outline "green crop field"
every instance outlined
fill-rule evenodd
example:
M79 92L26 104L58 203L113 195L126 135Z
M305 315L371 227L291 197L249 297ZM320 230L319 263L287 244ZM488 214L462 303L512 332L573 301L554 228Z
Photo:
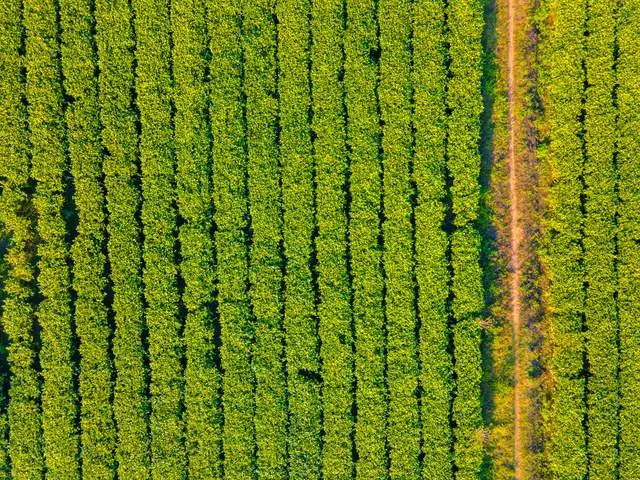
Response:
M0 0L0 480L547 480L640 480L640 0Z

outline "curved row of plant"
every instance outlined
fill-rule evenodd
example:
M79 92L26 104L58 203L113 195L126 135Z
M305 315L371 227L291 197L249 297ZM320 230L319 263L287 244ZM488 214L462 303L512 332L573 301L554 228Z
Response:
M311 26L310 19L312 8L311 2L306 0L287 0L275 2L278 21L278 86L280 134L279 138L282 181L283 241L286 270L284 289L284 321L288 399L288 417L287 446L289 454L288 474L291 479L320 479L322 474L322 407L333 404L329 395L321 396L321 385L317 380L320 375L320 356L315 287L312 266L314 223L313 159L310 118L311 100L311 88L309 74ZM331 450L331 427L325 430L325 451ZM331 418L332 414L325 410L325 419Z
M470 479L477 478L481 470L483 458L483 446L480 432L483 424L480 386L482 375L481 336L480 320L484 309L484 298L481 267L479 263L480 249L480 236L477 228L480 200L480 116L483 110L481 91L482 64L483 4L482 0L457 0L449 2L447 14L447 23L449 34L450 79L447 83L447 105L451 112L448 118L447 157L447 170L452 182L450 193L451 197L454 229L450 239L450 248L452 277L453 352L455 363L454 371L456 378L453 406L453 419L456 425L453 434L455 443L454 450L457 479Z
M350 198L348 232L351 277L353 328L355 344L354 366L356 382L355 402L356 406L355 447L358 457L355 469L357 479L387 479L387 392L385 374L384 280L382 270L382 252L379 244L382 194L381 167L378 156L380 148L380 130L377 92L379 68L376 58L379 52L376 0L351 0L346 2L346 15L349 20L344 33L344 79L348 157L348 173Z
M346 189L348 162L344 110L343 106L344 86L339 77L343 63L344 27L341 20L345 15L343 2L334 0L328 1L314 0L312 11L311 38L313 39L311 53L311 75L313 106L313 150L317 236L315 240L317 267L318 313L319 337L321 343L323 424L324 428L322 469L324 478L352 479L356 467L352 459L354 420L352 413L354 402L354 363L350 280L348 270L347 215L348 211Z
M223 435L224 475L229 478L251 478L246 474L253 471L253 454L255 450L255 438L253 420L255 408L253 394L254 373L251 368L251 346L253 335L247 286L249 281L247 238L248 225L247 164L244 136L242 76L243 72L240 23L241 11L237 2L212 0L207 2L208 24L211 57L210 68L211 83L219 87L210 91L210 119L213 142L212 147L213 199L215 208L214 217L216 228L214 235L217 260L216 278L217 284L217 300L221 340L220 355L221 367L224 372L222 379L222 406L224 414Z
M281 172L278 151L276 124L278 116L276 39L275 1L271 0L243 1L242 39L244 58L244 74L243 89L245 96L246 133L248 164L248 189L252 236L249 240L250 247L249 290L254 320L253 368L256 376L254 418L257 450L256 467L264 478L275 479L285 478L286 472L286 388L284 366L282 362L283 352L282 286L283 280L281 243L283 234L282 197L280 184ZM283 116L280 120L284 134L287 128L287 118ZM297 274L293 265L290 273Z
M640 138L637 133L640 126L640 96L637 89L640 84L640 58L637 54L640 43L640 23L636 21L640 14L640 2L636 0L625 0L619 3L617 30L617 45L616 78L618 87L616 91L618 112L616 125L617 139L618 207L617 253L620 362L619 366L620 384L620 434L619 439L620 459L619 478L630 478L640 475L640 458L637 454L640 443L640 417L637 413L640 408L640 366L637 359L640 354L640 332L636 325L640 314L640 304L637 293L640 288L640 252L638 248L640 236L640 225L637 220L640 209Z
M148 331L148 349L150 372L150 395L151 471L154 478L183 478L186 471L186 455L184 443L185 428L181 413L184 393L183 358L184 354L182 321L179 316L178 267L175 256L176 246L176 234L175 151L172 112L171 30L168 1L133 0L132 4L136 39L135 57L136 61L135 76L136 105L140 113L140 133L139 137L142 202L141 207L142 230L144 235L143 250L144 267L143 272L146 326Z
M221 474L221 439L222 421L219 396L221 377L215 358L216 353L213 308L215 276L212 230L213 207L211 181L209 114L209 103L207 79L208 65L208 46L206 7L204 0L175 0L171 3L172 51L172 71L175 84L173 119L176 155L176 179L175 184L178 212L182 220L179 230L180 261L179 268L183 286L181 297L185 313L183 332L186 362L184 374L184 422L189 479L203 479L218 478Z
M412 139L411 97L412 89L410 74L411 58L410 46L411 24L410 2L402 0L384 0L377 3L380 29L380 81L378 90L382 128L383 235L383 261L385 282L386 346L386 378L388 391L387 432L390 474L392 478L417 478L419 470L420 436L417 395L418 374L416 337L415 287L413 273L413 245L412 206L413 187L411 183Z
M41 347L39 357L43 380L41 394L42 422L46 470L52 478L80 479L79 463L80 449L78 417L78 395L74 388L75 352L72 325L71 285L67 236L67 226L65 220L68 164L66 156L65 117L61 74L58 14L55 1L24 1L23 15L26 38L25 42L26 92L31 160L30 176L35 181L34 204L37 217L37 234L40 240L37 245L38 290L42 298L37 307L37 319L40 331Z
M80 359L79 387L82 475L98 479L113 478L115 467L115 450L116 436L111 399L112 364L109 349L110 333L105 302L106 291L105 220L104 210L105 196L102 184L102 150L97 92L98 80L94 73L98 65L92 35L91 4L83 0L60 1L60 20L62 32L62 70L65 95L73 98L66 110L68 152L74 185L74 200L77 217L76 235L71 248L73 263L73 289L76 294L74 305L75 332L78 338Z
M449 350L450 337L448 299L450 294L449 239L444 229L446 220L446 153L447 119L445 107L447 72L446 68L445 5L443 1L422 0L414 3L413 30L413 120L415 140L413 167L413 178L416 187L415 222L415 274L418 290L417 310L420 321L419 341L420 387L423 393L420 399L420 412L422 451L426 453L422 466L422 479L448 480L453 477L451 449L453 432L449 425L450 409L453 388L452 359Z
M139 188L137 114L134 108L134 62L133 47L135 43L131 21L133 13L127 0L97 0L95 6L96 43L100 73L98 77L102 144L104 149L103 168L107 216L107 248L112 298L110 308L115 326L111 343L116 374L113 392L113 410L117 434L116 457L119 478L147 479L150 475L149 403L147 396L148 371L143 340L144 331L143 310L141 227L137 218L142 198Z
M586 78L584 130L585 135L584 192L584 268L586 289L585 308L586 348L589 373L587 380L587 422L588 436L587 449L589 477L611 479L617 478L618 450L615 440L619 430L618 415L619 409L618 354L618 324L616 300L617 283L615 261L616 213L617 209L616 172L614 155L616 140L614 93L615 78L614 65L617 4L613 1L587 2L586 29L589 33L585 45L585 60Z
M33 195L29 187L30 169L26 123L27 113L23 100L25 96L25 79L22 71L23 63L20 54L24 32L22 2L13 0L5 3L5 14L0 17L0 69L3 73L3 80L0 84L0 155L3 160L0 164L0 176L2 180L2 199L1 220L11 238L5 260L8 267L7 279L3 286L2 325L8 344L6 351L10 380L7 416L10 432L9 441L11 466L5 456L1 471L5 478L23 480L42 477L44 466L41 411L39 403L41 385L36 366L35 340L32 328L35 320L33 301L36 291L33 241L35 234L31 213L33 206Z

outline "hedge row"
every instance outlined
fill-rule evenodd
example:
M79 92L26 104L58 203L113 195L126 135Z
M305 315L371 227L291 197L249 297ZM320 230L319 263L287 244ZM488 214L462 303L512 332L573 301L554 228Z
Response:
M412 100L410 39L411 35L411 3L404 0L381 0L378 5L378 15L380 19L380 70L379 99L382 123L383 202L384 220L383 224L386 328L387 338L387 379L389 392L388 433L390 478L414 479L419 477L420 431L417 396L418 378L414 273L413 256L413 218L412 205L414 190L411 180L412 158L412 143L411 104Z
M37 222L37 233L40 240L37 247L38 286L42 299L38 306L37 316L42 344L39 355L43 379L41 402L46 471L49 478L64 479L80 479L80 474L77 414L78 406L75 386L73 357L75 353L70 291L69 251L66 235L67 231L65 202L67 191L65 177L68 173L60 61L59 28L55 1L25 0L24 5L24 21L26 37L26 96L28 104L29 139L31 147L31 176L36 182L34 200Z
M583 357L585 352L583 328L584 302L584 278L582 232L583 220L581 197L583 193L583 144L581 119L585 78L582 64L584 60L585 1L553 0L549 5L549 13L554 17L553 26L546 35L544 50L544 70L546 107L545 116L549 128L548 151L545 159L548 187L546 198L546 213L543 223L546 248L542 259L549 282L546 297L551 354L548 364L551 386L551 400L545 417L549 437L548 456L550 473L557 478L575 479L584 478L587 470L586 440L583 425L586 412L584 366Z
M640 46L640 2L636 0L624 0L619 3L617 34L618 53L617 62L617 102L618 110L617 125L617 156L619 201L618 208L618 296L620 343L620 450L620 478L633 478L640 475L640 417L638 413L640 406L640 365L638 361L640 353L640 332L637 321L640 316L640 303L637 298L640 287L640 254L638 248L640 241L640 224L637 219L640 208L640 140L638 133L640 126L640 58L637 53Z
M277 2L278 34L278 87L280 102L280 150L282 170L282 196L284 215L284 248L286 264L284 317L289 419L288 438L289 478L294 479L320 479L322 470L321 429L321 416L322 408L320 386L317 377L320 373L319 350L314 288L311 266L312 238L314 228L313 163L309 112L311 107L309 76L310 44L310 2L305 0L286 0Z
M480 116L483 110L481 91L482 66L483 2L479 0L453 0L448 3L447 20L449 35L450 75L447 94L447 105L451 112L448 119L447 168L452 181L451 196L455 230L451 237L452 291L453 295L452 312L455 322L453 336L456 383L455 397L453 403L456 479L474 479L479 475L483 458L481 393L480 386L482 371L480 318L484 304L481 269L479 265L480 236L476 228L479 210L480 140Z
M210 0L207 4L211 58L210 71L212 86L210 97L210 115L212 134L214 220L216 225L215 240L217 259L217 299L220 327L221 345L220 352L222 371L224 425L223 432L224 478L243 480L252 479L254 470L255 432L253 423L255 406L253 393L254 375L251 365L251 350L253 331L247 290L248 282L248 255L246 243L248 237L247 162L244 140L245 133L242 84L243 64L240 23L242 11L237 1Z
M452 370L452 359L449 353L449 313L447 307L450 277L447 255L449 240L443 228L445 221L445 145L447 121L445 108L446 58L444 27L445 3L441 0L421 0L413 4L413 69L412 73L413 95L414 154L413 173L417 194L415 209L415 272L418 289L420 376L420 415L422 434L422 479L446 480L453 478L451 449L452 445L452 434L449 422L451 396L453 387Z
M213 305L214 271L212 232L212 195L211 188L210 135L208 124L208 93L206 79L208 67L208 45L205 4L203 0L174 0L171 4L171 20L173 40L172 56L173 74L175 81L175 115L174 124L176 156L176 185L178 210L183 222L179 230L180 252L180 274L184 285L182 299L186 313L184 332L186 353L184 408L189 479L209 479L221 476L221 439L222 423L219 394L221 378L215 360Z
M32 199L29 186L30 166L27 148L26 111L23 101L25 94L25 80L23 72L23 59L20 55L24 30L22 22L22 1L11 0L3 3L3 8L0 12L0 70L4 79L0 83L0 150L3 206L0 219L11 236L6 258L9 271L5 284L1 320L2 328L7 337L8 345L6 349L10 377L8 413L8 422L11 433L9 443L12 479L23 480L42 477L44 468L40 400L40 381L35 363L36 357L33 330L35 315L32 301L36 292L33 245L34 227L31 217Z
M143 199L141 213L144 237L143 251L144 267L143 275L146 319L148 331L148 346L150 370L152 477L167 479L184 478L186 471L184 424L182 417L184 389L182 324L179 315L179 294L177 285L176 238L176 225L175 164L172 107L171 43L168 1L133 0L136 41L136 104L140 112L140 162Z
M283 363L283 351L282 286L283 282L281 242L283 228L279 163L276 130L278 111L278 101L276 79L276 47L275 0L247 0L242 3L243 23L244 82L243 87L246 100L249 211L251 216L250 261L249 277L251 285L249 291L255 325L252 365L256 376L255 405L255 421L257 452L257 468L262 479L283 479L286 474L286 390Z
M138 218L141 199L139 190L137 116L133 103L134 74L133 69L134 59L133 50L135 45L131 21L132 13L128 0L97 0L95 4L96 40L100 72L99 79L100 120L102 125L103 169L106 192L109 277L111 281L112 295L111 309L114 317L113 353L116 376L113 394L113 409L117 435L116 459L118 477L136 480L148 479L150 475L149 405L146 388L148 375L143 340L144 331L141 270L141 229Z
M354 400L354 368L350 281L347 263L347 229L346 176L347 172L346 149L346 137L343 102L345 90L339 76L343 65L344 7L343 1L314 1L312 13L312 49L311 78L312 82L314 147L317 225L316 244L319 300L318 313L321 347L323 387L322 392L324 428L323 447L323 478L352 479L355 471L353 458L354 426L353 410Z
M609 0L587 2L587 30L585 67L587 82L584 125L586 150L584 169L585 196L584 251L585 282L587 286L585 308L587 362L589 366L589 375L587 379L587 423L588 435L587 452L590 478L613 479L618 476L618 449L617 445L619 400L618 391L618 323L616 301L615 228L617 204L616 177L614 162L616 114L613 98L615 81L614 64L616 2Z
M349 212L349 243L350 247L355 341L356 409L356 450L358 457L355 476L360 480L375 480L387 478L387 390L385 376L385 338L383 301L384 281L382 271L382 253L379 243L381 232L380 220L382 195L381 168L378 159L380 144L379 112L377 99L379 46L377 34L376 0L347 0L347 21L344 45L345 55L344 76L349 162L348 172L351 200Z
M65 94L72 99L67 105L66 114L69 154L74 187L75 209L78 217L76 231L71 250L73 265L73 287L76 293L74 317L81 358L79 380L82 476L87 478L110 479L115 475L115 452L116 436L112 405L110 401L112 393L112 364L110 354L110 329L105 301L106 277L106 257L103 252L105 245L105 195L101 184L102 172L102 148L100 136L99 109L97 94L98 83L96 75L97 61L92 34L93 22L90 2L86 0L62 0L60 4L60 20L62 31L62 71Z

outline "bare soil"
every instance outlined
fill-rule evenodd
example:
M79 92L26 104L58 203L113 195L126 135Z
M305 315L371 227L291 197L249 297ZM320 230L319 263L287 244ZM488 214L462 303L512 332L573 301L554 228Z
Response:
M507 59L508 91L508 112L509 140L508 153L509 175L510 243L511 244L510 255L511 274L510 283L512 337L514 357L514 387L513 391L514 429L513 435L514 449L514 476L516 480L523 479L521 468L522 463L521 404L521 373L520 348L521 312L522 308L521 293L521 264L520 246L523 240L522 231L520 227L520 214L518 184L519 165L516 147L516 97L515 93L516 75L516 37L518 0L508 0L508 36Z

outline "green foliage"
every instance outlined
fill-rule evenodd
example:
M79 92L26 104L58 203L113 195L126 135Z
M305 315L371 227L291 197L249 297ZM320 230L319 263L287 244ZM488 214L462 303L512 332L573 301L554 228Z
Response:
M89 1L83 0L62 0L60 4L62 36L62 69L65 93L73 98L66 110L69 154L74 185L74 199L78 217L77 233L71 249L73 264L73 287L76 293L75 306L75 323L81 359L79 380L82 476L94 479L114 479L116 434L112 406L110 400L112 392L111 379L112 367L109 340L110 333L105 302L106 275L103 248L105 244L104 191L101 184L102 164L97 92L98 82L94 74L97 63L92 36L92 20Z
M451 238L451 261L453 272L452 290L453 296L452 311L455 322L453 335L456 383L456 390L453 406L454 433L455 443L454 451L457 480L474 479L478 477L483 459L481 400L480 384L482 373L480 318L483 312L484 300L482 284L482 273L479 263L480 237L475 227L479 210L479 191L480 155L479 151L480 129L479 118L483 110L481 91L482 59L483 2L479 0L452 0L448 4L447 21L449 32L450 78L448 83L447 104L451 112L448 120L447 167L452 180L451 195L455 230Z
M6 345L4 342L0 347L0 353L3 359L2 370L0 384L2 387L2 392L0 396L0 480L11 480L11 470L9 454L9 431L7 405L8 407L7 384L9 379L6 358L7 360ZM7 273L5 258L6 247L2 246L1 250L2 260L0 260L0 280L3 291ZM0 293L0 301L4 300L4 293ZM0 315L1 313L2 303L0 303ZM3 237L6 237L6 233L3 233Z
M65 152L65 138L60 63L60 50L56 6L55 1L27 0L24 4L24 22L26 34L26 92L31 150L31 175L36 183L34 202L37 218L37 229L40 240L37 247L38 263L38 287L43 298L38 307L37 316L42 344L39 357L44 382L41 396L43 433L47 478L56 479L76 479L80 478L79 463L79 441L77 419L77 395L74 389L73 339L70 294L70 274L68 264L69 253L66 238L66 223L63 214L66 187L64 177L68 173Z
M249 292L255 323L255 335L252 364L256 377L255 404L255 421L257 452L257 467L260 478L277 480L286 477L286 426L285 381L283 364L282 285L283 281L281 244L283 227L276 126L278 101L276 91L276 45L275 0L244 0L243 5L243 25L244 79L243 86L246 102L249 212L251 217ZM293 265L291 275L297 273Z
M349 213L349 236L353 297L353 309L356 351L355 359L357 416L355 437L357 454L356 477L360 480L378 480L387 478L387 420L387 395L385 377L382 256L379 244L382 185L378 152L380 145L380 133L377 94L379 68L376 56L379 51L377 35L376 4L375 0L348 0L346 4L347 16L344 75L347 121L347 142L350 154L349 174L351 201Z
M291 479L321 479L321 416L322 408L319 383L310 374L320 375L314 289L311 270L312 238L314 226L313 163L309 116L310 103L309 66L310 27L309 23L310 3L306 0L287 0L277 2L278 28L278 80L280 123L280 148L282 171L282 198L284 214L284 249L286 260L284 323L286 335L286 355L289 421L288 435L289 475ZM325 436L330 431L325 412Z
M483 0L60 0L6 0L0 21L0 140L1 220L11 234L2 318L10 383L6 428L0 391L0 474L19 479L210 479L478 479L483 459L481 320L484 310L479 231ZM591 55L582 55L585 13L565 0L552 0L555 15L548 46L553 65L547 73L550 123L550 210L546 222L551 338L557 347L552 356L551 465L555 478L581 478L586 474L585 413L595 439L588 450L594 475L616 475L616 359L607 353L616 346L614 240L615 203L613 141L613 8L610 0L590 4ZM620 299L621 332L635 332L637 213L635 130L622 121L620 181ZM637 424L633 415L640 342L630 334L621 336L621 471L634 477ZM634 120L636 86L634 4L624 3L621 27L621 109ZM586 98L587 165L582 171L582 59L592 76ZM586 412L581 318L585 312L589 329L588 355L593 367ZM582 252L581 180L586 182L585 256ZM588 280L586 311L583 304L584 278ZM10 460L3 458L8 431Z
M412 77L413 89L415 142L413 174L417 192L415 211L415 272L418 288L418 311L420 322L419 340L421 401L420 412L424 458L422 468L422 479L445 480L453 478L451 450L452 435L449 423L451 395L453 387L452 372L452 360L448 351L449 335L447 303L450 277L447 261L448 238L443 229L445 218L445 141L446 133L445 88L446 83L444 31L444 2L440 0L422 0L413 4L413 68Z
M8 399L6 395L6 388L4 388L2 396L2 411L0 414L0 479L5 480L10 480L12 479L9 455L9 435L7 409ZM3 371L3 387L5 386L9 376ZM2 353L4 358L6 358L5 346L3 345L1 353Z
M315 175L316 189L315 193L318 231L316 241L319 302L318 317L321 350L323 387L322 394L324 427L323 450L323 478L352 479L354 472L352 454L354 421L352 410L354 399L354 371L351 296L347 267L346 162L346 136L343 103L344 88L339 76L343 61L343 28L344 6L341 0L314 1L312 11L312 60L311 77L312 85Z
M143 253L144 265L143 279L146 304L145 313L148 331L150 373L151 415L150 421L152 464L152 477L168 480L183 478L186 472L186 458L184 440L184 425L181 415L184 391L182 323L178 315L177 263L175 258L176 242L175 175L171 96L172 95L169 8L169 1L133 0L136 38L136 102L140 112L140 160L143 199L141 215L144 235Z
M618 115L617 120L617 156L619 201L618 210L618 289L620 364L620 438L619 442L620 456L620 478L633 478L640 475L640 457L638 453L640 446L640 364L638 360L640 353L640 330L637 325L640 314L640 303L637 298L640 287L640 224L637 219L640 208L640 138L638 134L640 126L640 58L637 51L640 47L640 3L636 0L625 0L619 3L617 36L618 52L616 77L618 85L617 92Z
M450 78L448 84L447 104L451 110L448 127L448 160L447 167L453 182L451 189L455 227L463 227L476 221L478 217L479 203L479 171L480 159L478 146L480 137L479 120L483 108L480 88L482 71L481 65L482 57L483 2L479 0L453 0L448 4L447 23L449 34Z
M613 102L614 76L614 56L616 1L587 1L587 27L589 34L586 43L586 68L587 82L584 126L585 130L586 156L584 167L585 198L584 249L584 261L585 279L587 287L585 309L587 359L589 367L589 376L587 380L587 425L589 438L587 448L590 477L604 480L618 478L618 459L617 442L619 401L618 396L618 358L617 354L618 328L615 293L617 289L615 265L615 249L617 196L614 160L615 138L615 110Z
M44 466L40 401L40 381L35 367L36 353L32 328L35 321L35 313L31 302L36 292L34 264L33 239L35 234L31 217L32 199L28 188L29 176L29 165L26 124L26 109L23 103L25 88L21 53L23 29L22 20L22 2L13 0L2 3L4 8L0 12L0 70L3 80L0 84L0 175L2 182L2 205L0 209L1 221L11 236L6 257L8 277L4 286L1 322L8 341L6 350L10 376L8 413L8 422L11 433L9 443L12 479L23 480L42 477Z
M239 2L232 0L224 1L212 0L207 3L211 58L210 67L212 86L211 93L210 114L212 134L214 219L216 225L215 238L217 257L218 307L221 336L220 358L224 375L222 379L224 420L223 429L224 478L243 480L254 478L255 431L253 421L255 408L253 395L254 373L251 367L251 346L253 333L247 289L248 282L247 221L248 211L247 188L247 162L244 139L242 76L243 71L240 24L241 14Z
M379 4L381 52L379 98L383 130L382 144L383 152L383 204L384 216L383 229L384 249L383 258L386 286L387 378L389 393L388 428L388 438L390 461L390 478L395 479L414 479L419 477L420 432L417 396L418 379L415 299L414 270L412 219L412 203L413 187L410 181L410 173L412 158L410 51L411 17L410 3L403 0L382 0Z
M553 23L545 39L545 69L546 105L545 118L549 125L549 150L546 158L548 174L548 189L546 197L546 213L543 226L546 246L543 262L549 282L545 300L549 313L548 336L552 353L549 362L551 389L551 402L546 413L546 423L549 437L548 456L550 472L555 478L583 479L587 471L586 440L583 425L585 414L585 381L583 373L584 338L583 329L584 301L584 278L582 232L583 219L581 197L583 193L582 175L583 169L583 150L581 115L585 81L582 65L584 58L585 2L554 0L550 5Z
M182 300L186 309L184 336L186 351L185 386L185 418L189 479L219 478L221 472L221 416L219 396L220 374L215 364L215 353L212 308L214 282L213 247L211 235L212 210L210 148L208 125L208 99L205 80L207 65L207 48L205 5L202 0L176 0L171 3L171 16L174 46L172 51L173 71L176 85L175 98L175 126L177 169L176 189L179 212L184 222L179 231L181 261L180 272L184 282Z
M113 352L116 377L113 394L113 409L117 433L116 457L118 477L134 480L148 479L150 475L150 451L148 427L148 404L146 389L147 372L143 342L143 307L142 302L140 226L137 217L141 201L138 183L139 179L137 161L138 152L137 115L133 107L133 34L131 22L132 12L127 0L97 0L95 5L96 37L100 72L99 80L100 119L102 124L102 144L104 149L103 168L108 216L107 225L107 249L113 295L111 307L114 317Z

